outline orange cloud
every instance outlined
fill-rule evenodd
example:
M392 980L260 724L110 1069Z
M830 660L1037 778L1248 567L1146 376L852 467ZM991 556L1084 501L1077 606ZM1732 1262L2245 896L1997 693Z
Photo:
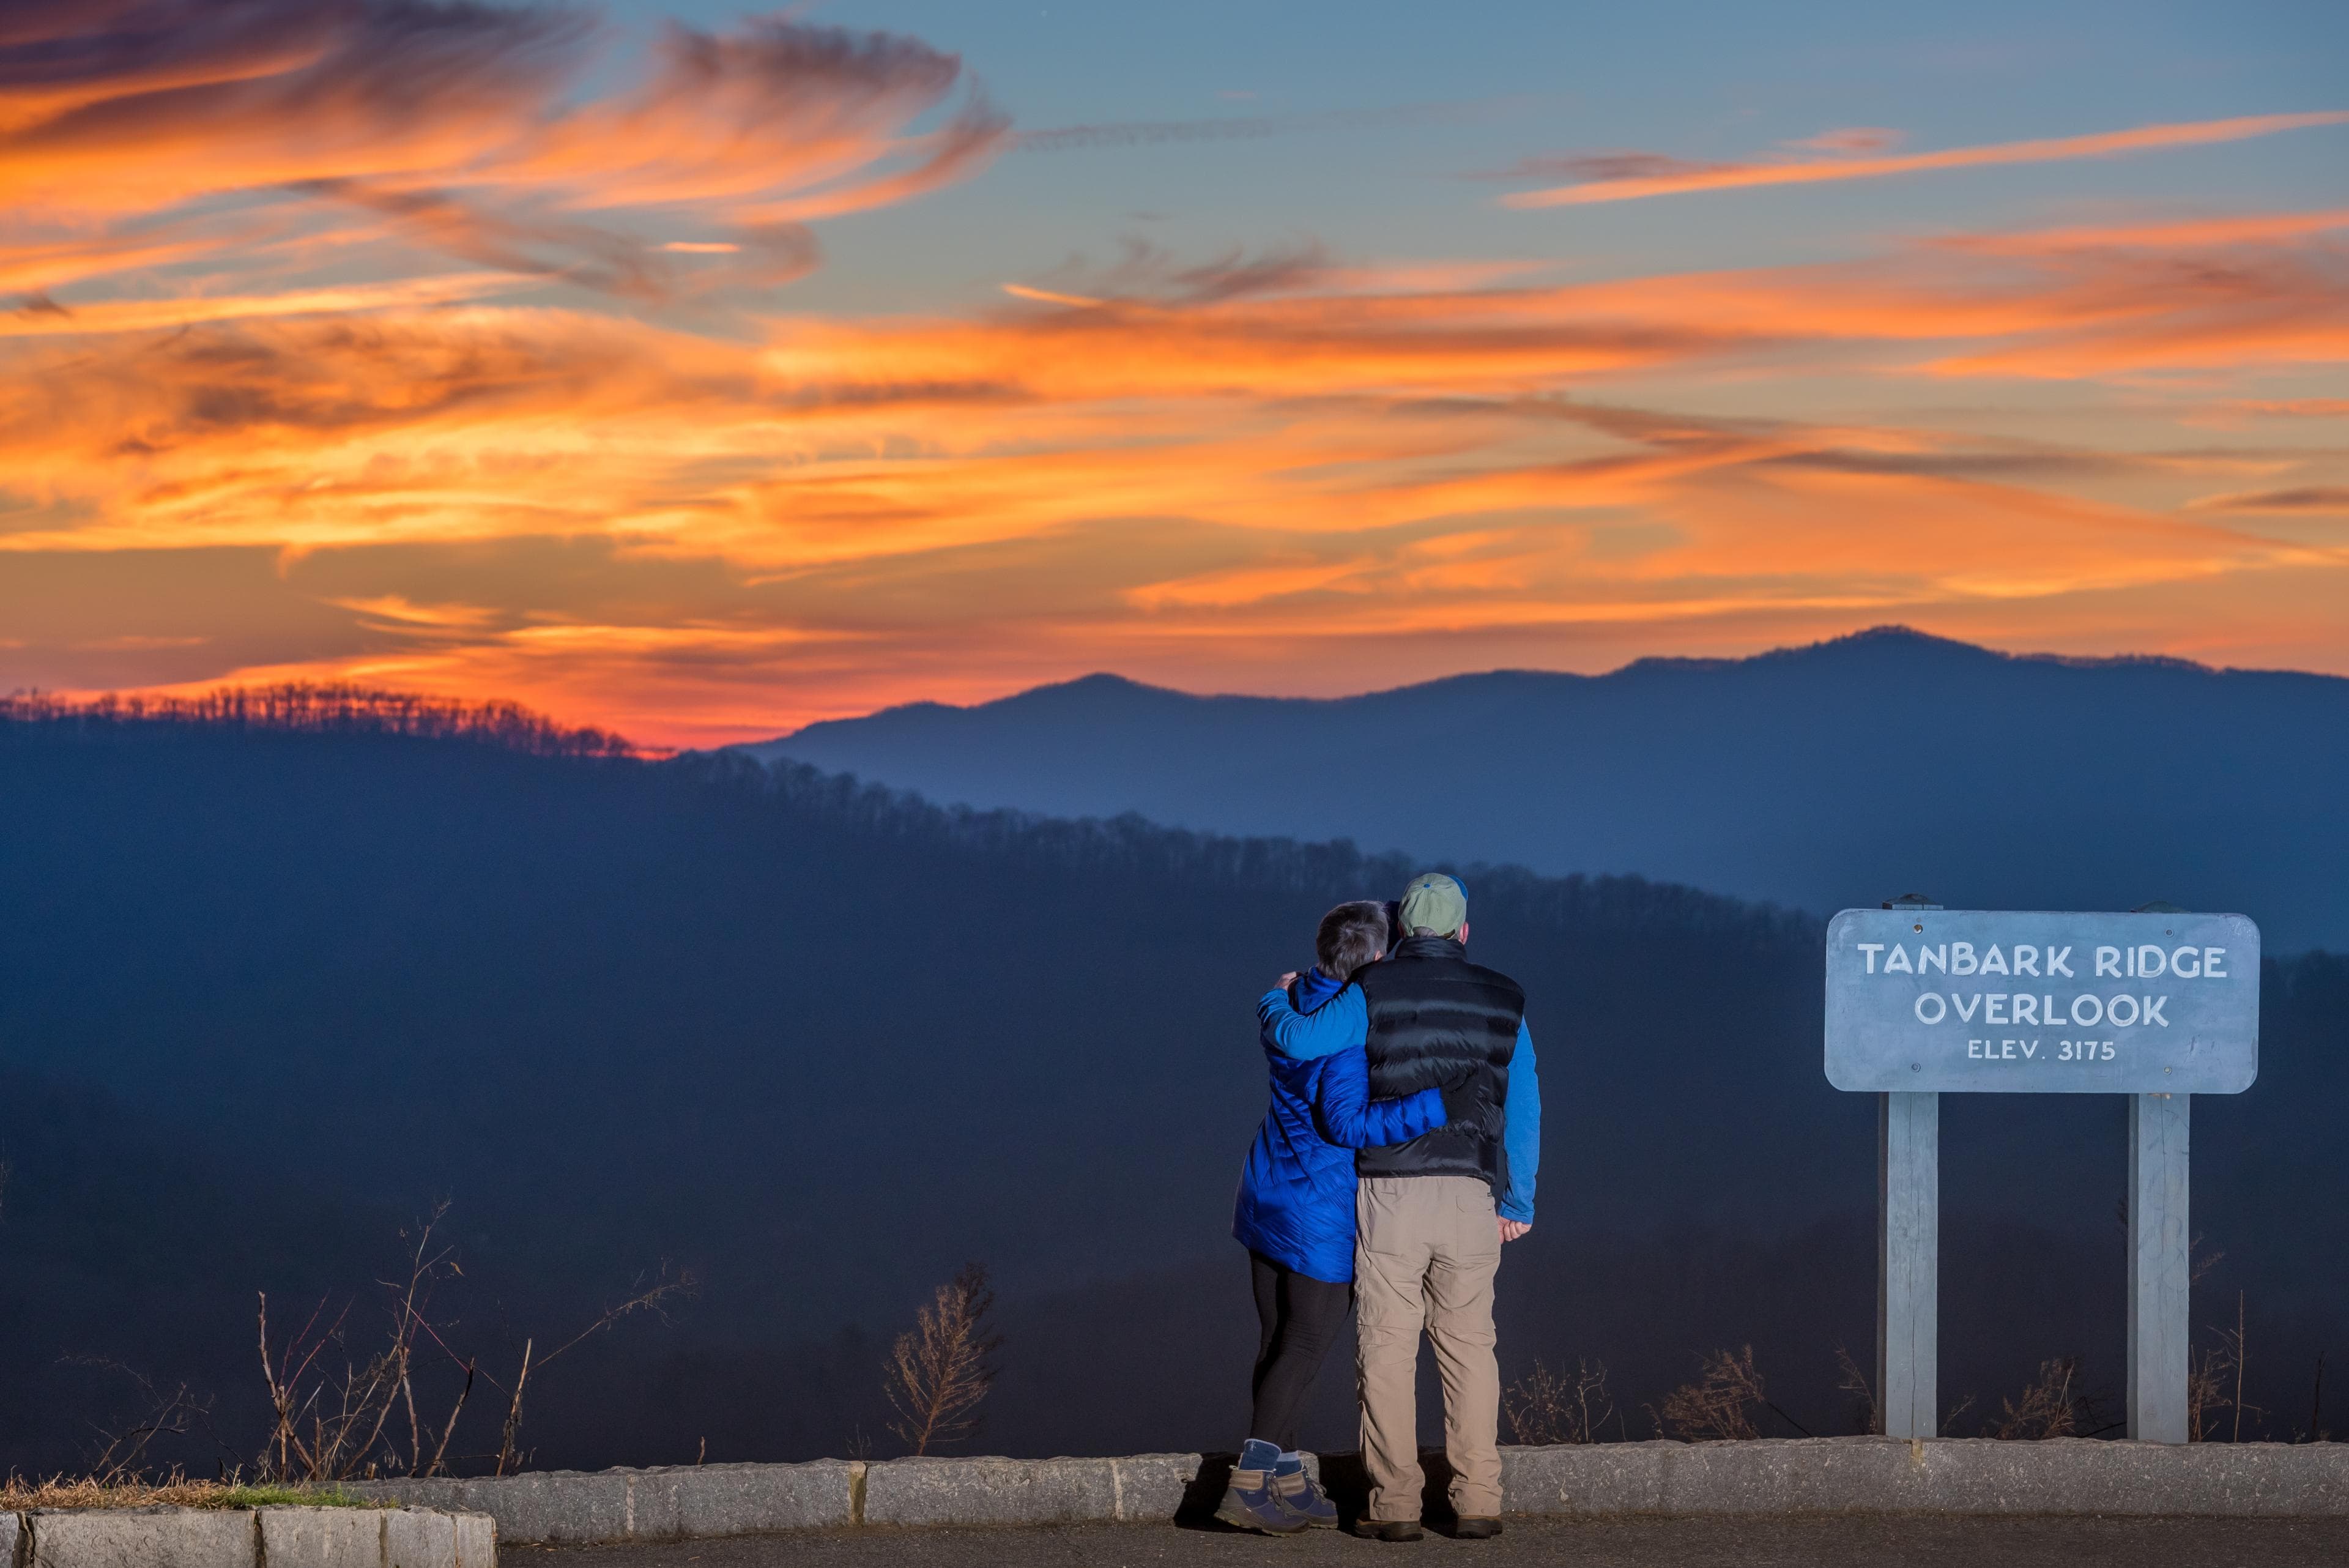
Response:
M1905 133L1894 129L1873 127L1853 127L1831 130L1785 144L1806 151L1840 154L1853 154L1882 152L1899 145L1906 140Z
M636 80L602 97L586 92L608 35L568 5L419 5L386 0L128 0L98 7L63 0L26 0L0 32L0 202L61 236L100 233L130 218L167 239L136 246L119 234L79 249L80 270L62 266L64 242L24 234L0 250L0 274L48 252L47 288L153 262L159 244L249 254L250 231L222 224L222 204L251 213L296 212L315 226L371 216L426 247L533 277L645 297L699 295L787 281L815 264L810 220L901 201L973 173L1006 144L1009 125L974 91L938 130L910 129L964 85L958 59L911 38L757 17L723 35L668 25L642 57ZM647 228L687 231L672 241L647 240Z
M2293 219L2219 266L2185 265L2191 244L2148 255L2074 244L1920 247L1857 263L1536 287L1358 290L1358 268L1189 270L1163 298L1037 291L1009 311L965 318L778 318L754 344L619 318L479 305L421 313L419 303L466 296L473 280L20 314L7 330L59 343L5 349L5 443L18 486L78 501L81 513L0 534L1 548L115 548L193 542L302 549L588 531L626 537L636 548L703 552L767 568L1022 535L1070 517L1175 514L1228 524L1340 529L1510 505L1636 506L1722 461L1723 425L1670 430L1564 411L1548 395L1562 386L1725 368L1881 376L2003 373L2044 379L2344 358L2349 306ZM1816 428L1753 437L1733 454L1752 464L1833 445L1849 466L1906 453L1915 472L2023 474L2049 460L2027 452L1947 452L1926 431ZM1564 419L1595 449L1560 459ZM165 324L200 329L157 343L140 330Z
M2079 225L2009 234L1944 236L1939 244L1982 254L2040 256L2103 248L2177 250L2193 247L2230 246L2300 238L2349 227L2349 208L2312 212L2246 213L2157 223Z
M1892 619L2044 647L2036 625L2142 649L2258 630L2319 664L2349 636L2317 589L2349 572L2320 498L2349 481L2325 450L2179 440L2172 419L2328 417L2349 337L2334 211L2124 220L1910 240L1816 264L1578 279L1558 264L1470 257L1356 264L1313 244L1186 261L1150 246L1014 280L985 308L885 315L792 313L738 292L727 314L632 305L701 297L698 278L771 279L813 262L802 222L967 175L1001 140L950 57L911 42L761 23L719 39L674 31L634 85L577 99L597 36L553 13L454 14L433 127L378 123L358 53L414 51L392 7L305 8L297 26L168 36L142 64L0 91L0 179L65 202L75 190L25 151L46 135L86 178L85 206L0 244L23 296L0 330L0 685L180 687L302 675L518 700L656 743L736 739L908 697L968 700L1105 665L1186 684L1333 691L1496 663L1591 666L1660 649L1726 651ZM135 98L190 94L153 157L188 165L177 182L129 166ZM1826 145L1840 166L1881 157L1872 131ZM314 145L285 107L305 91L321 105ZM2297 607L2271 621L2245 608L2253 587ZM2233 607L2156 633L2178 604Z
M2292 514L2313 514L2349 515L2349 485L2316 485L2304 487L2219 495L2199 499L2191 504L2194 510L2225 513Z
M2120 131L1973 146L1920 153L1758 163L1690 164L1651 154L1618 152L1520 164L1522 173L1559 172L1582 176L1580 182L1503 196L1503 204L1522 209L1618 202L1697 192L1879 178L1961 168L2024 164L2109 157L2141 151L2247 140L2299 129L2349 123L2349 110L2256 116L2143 126Z
M0 318L0 338L150 332L171 327L274 317L338 315L450 303L487 296L512 284L510 278L497 274L460 274L385 282L249 294L104 301L67 307L44 296L38 305Z
M2282 400L2240 400L2229 406L2233 411L2252 415L2272 415L2300 418L2349 418L2349 398L2310 398Z

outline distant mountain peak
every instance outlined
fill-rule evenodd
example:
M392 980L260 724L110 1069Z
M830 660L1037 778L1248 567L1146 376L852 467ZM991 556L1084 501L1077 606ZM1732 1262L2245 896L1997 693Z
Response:
M1092 695L1140 693L1158 695L1188 696L1195 695L1173 688L1157 685L1110 671L1097 671L1066 680L1043 684L994 701L1012 701L1016 698L1048 693Z
M1730 662L1755 663L1788 659L1876 659L1889 656L1942 657L1985 662L2007 660L2018 657L2002 651L1896 623L1869 628L1801 646L1769 650Z
M2029 663L2075 669L2157 668L2210 674L2212 666L2167 655L2089 656L2045 652L2008 652L1891 622L1808 643L1744 655L1648 655L1599 675L1516 667L1433 676L1350 697L1325 698L1190 691L1103 670L980 701L957 705L926 700L892 705L861 718L821 721L750 750L834 732L841 726L998 712L1133 711L1142 705L1190 708L1204 704L1320 705L1496 682L1584 683L1660 675L1796 667L1856 668L1924 661L1952 668Z

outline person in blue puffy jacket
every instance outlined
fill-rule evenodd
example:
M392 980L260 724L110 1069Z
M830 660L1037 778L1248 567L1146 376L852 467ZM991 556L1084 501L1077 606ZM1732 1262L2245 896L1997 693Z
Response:
M1400 1099L1371 1099L1366 1055L1361 1045L1304 1061L1278 1051L1269 1030L1272 1012L1311 1014L1344 991L1356 972L1383 956L1390 932L1386 908L1373 901L1340 904L1324 916L1316 936L1317 965L1259 1002L1259 1019L1270 1083L1270 1106L1246 1159L1237 1199L1233 1233L1248 1250L1261 1337L1252 1381L1253 1408L1249 1435L1216 1516L1242 1528L1280 1533L1338 1522L1335 1510L1305 1473L1296 1435L1303 1398L1351 1307L1355 1251L1356 1148L1404 1143L1446 1123L1445 1089L1431 1087Z

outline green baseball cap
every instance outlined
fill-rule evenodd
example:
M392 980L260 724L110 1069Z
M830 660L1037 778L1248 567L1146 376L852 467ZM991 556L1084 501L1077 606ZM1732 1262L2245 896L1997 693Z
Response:
M1400 936L1423 927L1443 936L1455 936L1467 920L1466 891L1457 880L1445 874L1430 872L1418 875L1406 886L1399 904Z

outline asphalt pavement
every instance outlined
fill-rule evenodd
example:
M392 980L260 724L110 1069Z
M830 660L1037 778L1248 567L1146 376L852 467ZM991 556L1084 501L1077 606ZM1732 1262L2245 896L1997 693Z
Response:
M584 1547L501 1546L500 1558L512 1568L1170 1568L1342 1563L1399 1568L1420 1563L1516 1568L1557 1564L1584 1568L1834 1568L1898 1564L1905 1568L2073 1568L2107 1564L2122 1568L2338 1568L2349 1563L2349 1518L2297 1520L1835 1516L1603 1520L1512 1519L1498 1541L1460 1542L1432 1533L1422 1543L1389 1545L1320 1531L1298 1538L1270 1539L1225 1531L1145 1525L854 1530L669 1542Z

